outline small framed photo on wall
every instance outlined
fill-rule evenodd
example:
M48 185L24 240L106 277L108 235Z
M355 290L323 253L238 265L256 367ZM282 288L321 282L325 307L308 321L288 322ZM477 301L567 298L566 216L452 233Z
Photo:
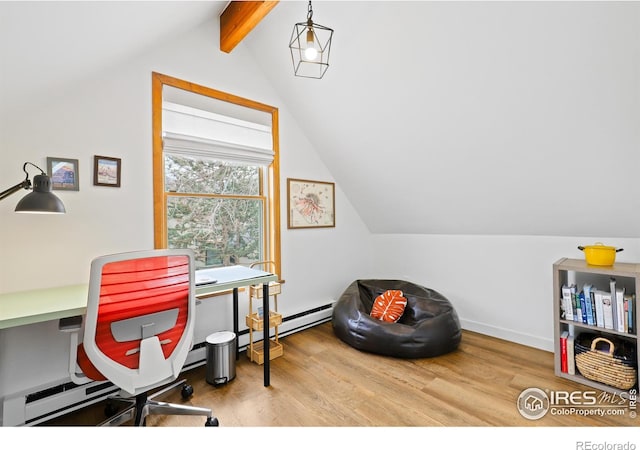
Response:
M94 185L99 186L120 187L121 183L121 158L116 158L96 155L94 158Z
M52 189L56 190L79 191L79 164L77 159L72 159L52 157L47 157L47 171L52 183Z

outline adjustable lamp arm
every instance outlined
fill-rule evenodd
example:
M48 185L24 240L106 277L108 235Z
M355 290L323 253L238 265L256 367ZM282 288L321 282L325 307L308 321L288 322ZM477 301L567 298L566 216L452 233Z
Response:
M29 164L35 167L41 171L42 175L46 175L44 171L39 167L34 164L29 162L25 162L23 166L23 171L25 172L26 176L25 180L24 180L12 187L0 193L0 200L1 200L22 189L26 189L26 190L30 189L32 185L29 179L29 175L26 169L27 165Z
M27 179L25 180L24 180L18 184L0 193L0 200L1 200L20 190L21 189L30 189L31 185L31 182Z

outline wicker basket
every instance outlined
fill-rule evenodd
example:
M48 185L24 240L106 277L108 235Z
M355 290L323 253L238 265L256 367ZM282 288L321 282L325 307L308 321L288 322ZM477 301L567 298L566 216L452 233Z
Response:
M583 333L577 339L575 345L575 356L576 366L581 374L586 378L623 390L632 389L637 383L637 361L635 355L635 347L627 341L617 341L588 333Z

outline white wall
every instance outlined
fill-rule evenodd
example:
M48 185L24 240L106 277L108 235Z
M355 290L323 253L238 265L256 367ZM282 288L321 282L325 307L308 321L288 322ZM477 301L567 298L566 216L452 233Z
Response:
M625 249L617 254L616 261L637 262L640 258L640 243L637 239L517 236L431 235L394 235L374 235L373 244L376 253L374 273L379 277L406 279L425 285L445 295L455 307L464 328L546 350L553 351L553 308L552 264L563 257L583 259L584 253L577 249L577 245L590 245L602 239L605 244Z
M281 75L292 70L289 55L279 50L301 13L299 2L281 2L249 38L249 47L292 112L305 118L302 128L373 233L531 235L639 237L640 205L636 180L640 157L640 2L584 1L331 1L314 3L314 19L335 29L331 49L330 67L321 82L313 84ZM612 221L607 214L592 214L608 208L620 218Z
M78 158L80 167L80 192L55 191L66 205L67 214L60 216L22 215L11 212L22 194L16 194L0 203L0 292L87 282L90 259L100 254L153 247L151 95L151 72L156 71L278 107L280 111L282 243L283 265L282 275L287 282L279 303L285 316L333 301L350 280L370 265L369 234L338 186L336 186L336 228L321 230L286 230L286 181L287 177L334 181L330 173L316 155L316 150L298 130L298 125L240 44L230 55L220 52L217 47L218 25L212 22L153 49L65 92L56 93L27 115L18 115L0 126L3 163L0 167L0 178L6 187L23 179L22 164L28 160L46 169L46 156ZM92 186L93 155L102 155L122 158L122 188Z

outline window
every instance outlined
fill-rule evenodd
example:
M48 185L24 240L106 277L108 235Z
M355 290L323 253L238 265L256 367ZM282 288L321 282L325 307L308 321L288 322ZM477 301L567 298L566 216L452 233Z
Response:
M276 273L280 271L279 227L278 120L277 109L215 90L154 73L153 78L153 147L155 248L191 248L195 251L197 267L213 267L270 260L276 263Z

